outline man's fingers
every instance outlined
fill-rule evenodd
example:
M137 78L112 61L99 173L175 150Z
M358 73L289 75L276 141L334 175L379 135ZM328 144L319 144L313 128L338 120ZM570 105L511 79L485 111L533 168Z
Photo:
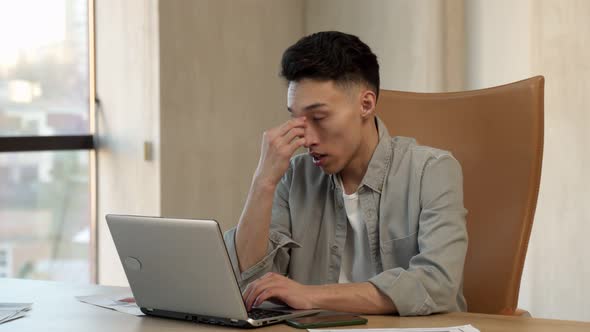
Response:
M280 138L280 140L275 143L275 148L284 156L288 158L292 157L294 153L295 153L297 149L305 144L305 139L303 136L303 129L295 130L300 128L294 128L289 132L288 136L284 136Z
M251 283L246 287L246 288L243 294L242 295L243 298L246 302L247 304L247 300L252 291L252 288L255 282Z
M248 294L244 294L245 303L248 311L253 307L256 300L260 295L260 294L267 290L275 287L280 284L281 279L274 278L274 276L269 274L262 277L251 284L252 286L249 291L247 288Z
M298 117L290 120L286 122L282 125L279 127L278 134L279 136L283 136L293 128L297 127L301 127L305 125L306 119L305 121L305 117Z
M245 299L245 304L248 311L250 311L256 298L257 298L260 293L257 288L253 288L253 289L248 295Z
M300 137L302 138L297 138L291 141L289 145L291 155L299 148L305 145L305 138Z
M243 298L245 302L247 308L249 308L249 304L248 302L251 295L254 287L256 287L256 280L248 285L243 295Z
M242 296L246 303L247 308L249 308L249 306L253 301L260 291L264 289L261 285L262 284L264 279L268 275L264 275L264 276L254 281L248 285Z
M250 310L253 304L256 299L260 294L262 292L268 287L269 279L271 278L260 278L249 285L243 297L245 299L245 303L248 311Z
M252 292L253 288L255 288L261 278L254 281L247 285L247 286L242 295L242 296L245 300Z
M290 130L283 136L286 143L288 144L292 142L295 138L299 137L303 137L305 133L305 129L298 127L294 128L293 128Z
M260 294L255 300L253 304L253 306L258 306L262 304L265 301L272 297L276 296L276 290L273 288L268 288L261 292Z

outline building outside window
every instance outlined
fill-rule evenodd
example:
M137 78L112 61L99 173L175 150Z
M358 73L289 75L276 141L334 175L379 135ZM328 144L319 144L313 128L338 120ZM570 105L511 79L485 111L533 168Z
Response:
M94 4L85 0L0 0L0 277L87 282L94 281L95 270L94 257L94 146L92 138L93 128L93 35L91 10Z

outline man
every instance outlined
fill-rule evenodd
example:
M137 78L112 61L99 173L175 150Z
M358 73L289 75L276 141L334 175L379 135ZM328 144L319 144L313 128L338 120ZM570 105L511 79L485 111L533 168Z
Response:
M449 152L419 145L412 138L390 137L383 123L376 117L375 108L379 91L379 67L377 59L368 46L354 36L338 32L320 32L301 39L283 53L281 75L288 81L287 106L292 120L264 132L260 159L238 227L225 233L229 254L248 309L267 300L284 303L296 309L320 308L330 310L375 314L426 315L430 313L467 310L462 292L463 270L467 241L460 165ZM291 157L299 147L306 147L309 153Z

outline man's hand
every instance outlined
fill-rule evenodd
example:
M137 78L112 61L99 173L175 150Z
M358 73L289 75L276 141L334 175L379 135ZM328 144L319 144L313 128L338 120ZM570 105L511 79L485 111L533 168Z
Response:
M273 186L277 184L288 169L290 160L296 150L305 144L304 136L306 124L305 116L292 119L277 127L271 129L264 132L263 136L261 152L259 163L255 173L255 178L265 184Z
M396 306L389 297L382 293L372 284L368 282L341 284L311 285L303 285L279 274L271 272L248 285L243 295L248 311L268 300L274 303L287 305L295 309L322 309L326 310L370 314L389 314L397 312Z
M273 200L278 183L288 169L290 163L290 159L297 149L305 144L304 134L305 136L306 121L304 117L292 119L277 127L266 131L263 136L260 159L253 180L237 229L235 237L239 268L242 272L253 266L263 258L266 254L269 238L269 229L271 221Z
M247 310L250 311L254 306L258 306L269 299L272 303L285 304L295 309L313 309L313 304L311 300L312 287L300 284L288 278L276 273L270 272L248 285L243 295L246 303Z

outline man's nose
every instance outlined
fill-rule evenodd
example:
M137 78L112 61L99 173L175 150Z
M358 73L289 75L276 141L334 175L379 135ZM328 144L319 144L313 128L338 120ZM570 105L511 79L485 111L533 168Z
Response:
M313 127L314 126L307 125L304 130L304 135L305 141L304 146L305 148L309 148L313 146L318 144L318 137L316 131Z

